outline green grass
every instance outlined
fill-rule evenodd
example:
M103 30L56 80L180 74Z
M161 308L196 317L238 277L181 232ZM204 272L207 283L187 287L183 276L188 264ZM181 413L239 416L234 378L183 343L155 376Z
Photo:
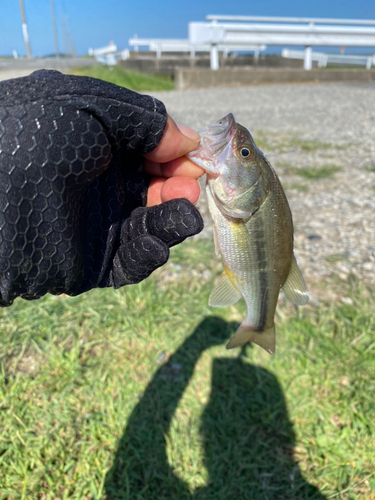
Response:
M297 148L305 152L341 148L344 146L340 146L318 140L307 140L291 135L268 132L259 129L255 134L255 138L254 139L259 148L264 151L286 152L291 149ZM346 145L346 147L352 146L352 143Z
M293 137L292 136L289 143L291 147L298 147L304 151L315 151L325 149L335 149L336 147L332 144L323 142L319 140L304 140L299 138Z
M336 165L328 164L321 166L298 167L294 167L287 163L282 162L278 162L278 166L283 168L285 173L291 175L297 175L302 177L308 180L317 180L329 178L333 177L335 173L341 171L341 168Z
M173 81L169 76L161 75L152 75L126 70L116 66L114 67L110 67L102 65L98 65L96 66L92 66L80 67L72 69L70 73L81 76L87 76L103 80L137 91L141 91L174 90L174 85Z
M335 253L337 254L333 254L326 257L326 261L329 263L334 263L345 260L348 260L347 256L343 254L339 253Z
M374 499L375 427L375 298L355 288L349 293L354 305L322 304L317 310L307 307L295 312L283 303L277 315L278 352L272 357L256 346L227 351L224 345L244 316L244 303L224 309L210 309L207 304L214 278L221 270L211 242L199 240L185 243L174 249L169 263L140 285L117 290L95 290L75 298L49 296L36 302L18 300L11 308L0 310L0 499L86 499L171 500L198 499L233 500Z
M296 183L284 183L283 186L285 190L296 190L302 192L307 192L309 191L309 187L305 185Z

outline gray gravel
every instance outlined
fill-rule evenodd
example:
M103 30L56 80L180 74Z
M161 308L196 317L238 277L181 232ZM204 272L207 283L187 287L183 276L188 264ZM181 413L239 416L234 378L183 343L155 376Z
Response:
M96 65L97 63L94 59L77 57L73 58L60 58L58 59L49 57L51 58L34 58L29 60L24 58L22 58L15 60L10 58L0 59L0 81L27 76L34 71L41 69L51 69L66 73L71 69L77 66L87 65Z
M295 227L295 251L309 287L316 296L327 296L327 292L338 278L346 283L351 274L370 285L375 285L375 221L374 217L375 197L375 84L346 84L277 85L245 87L233 89L215 89L194 91L153 93L165 103L170 114L177 120L197 130L231 112L235 115L237 121L247 127L256 138L260 137L263 142L262 148L284 184L293 215ZM328 165L339 167L340 171L327 179L309 180L296 173L295 168L307 167L318 168ZM199 205L206 219L205 237L213 233L203 196ZM329 287L321 287L322 280L326 282Z

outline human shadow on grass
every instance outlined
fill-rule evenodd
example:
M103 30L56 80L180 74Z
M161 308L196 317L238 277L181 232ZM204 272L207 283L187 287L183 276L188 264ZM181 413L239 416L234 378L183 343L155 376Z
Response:
M156 373L130 417L117 451L113 466L106 477L104 498L111 500L230 500L234 499L265 500L321 500L325 498L316 488L305 481L293 456L295 438L292 425L289 420L282 390L275 376L265 369L250 364L244 360L245 347L240 350L238 358L218 358L213 360L211 392L210 399L203 413L200 428L205 455L204 463L209 475L208 484L191 492L185 482L176 476L168 462L166 450L166 439L175 410L193 374L195 365L203 351L211 346L221 344L230 337L237 325L228 323L217 317L208 317L202 321L192 334Z

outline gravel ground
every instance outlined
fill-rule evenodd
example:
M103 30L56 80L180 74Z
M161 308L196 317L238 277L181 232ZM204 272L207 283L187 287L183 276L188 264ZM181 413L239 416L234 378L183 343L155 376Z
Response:
M375 222L374 218L375 196L375 84L337 84L275 85L179 92L153 93L165 103L169 112L176 120L197 130L231 112L239 122L249 129L278 173L286 191L292 211L295 228L295 253L310 290L315 297L339 296L345 302L345 288L340 285L353 276L371 286L375 285ZM208 215L205 201L202 195L199 205L206 222L203 236L212 236L212 225ZM308 167L319 175L323 167L327 172L327 178L307 179L303 169Z
M53 57L48 57L50 58L16 59L8 58L0 59L0 81L15 78L27 76L34 71L41 69L54 69L64 73L69 72L70 69L77 66L97 64L95 60L90 58L63 58L57 59Z

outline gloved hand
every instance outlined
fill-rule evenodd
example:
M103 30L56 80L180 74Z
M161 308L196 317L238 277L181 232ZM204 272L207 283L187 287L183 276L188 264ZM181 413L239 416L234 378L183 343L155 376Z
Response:
M77 295L94 287L119 286L139 282L168 260L169 247L202 230L203 222L197 209L186 199L176 199L153 207L145 208L149 177L139 171L144 155L154 150L162 138L167 120L165 107L160 101L99 80L63 75L57 72L42 70L24 78L0 82L0 305L7 306L18 296L28 299L36 299L47 293Z

